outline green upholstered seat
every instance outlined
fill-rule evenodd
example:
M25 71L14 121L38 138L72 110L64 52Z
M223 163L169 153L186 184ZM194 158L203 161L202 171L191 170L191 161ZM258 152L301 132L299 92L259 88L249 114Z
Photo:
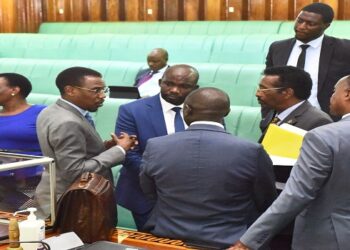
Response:
M244 138L252 141L257 142L260 136L261 136L261 132L259 128L259 124L261 119L260 107L255 107L235 106L231 105L231 111L227 117L225 118L225 122L226 128L230 133L241 138Z

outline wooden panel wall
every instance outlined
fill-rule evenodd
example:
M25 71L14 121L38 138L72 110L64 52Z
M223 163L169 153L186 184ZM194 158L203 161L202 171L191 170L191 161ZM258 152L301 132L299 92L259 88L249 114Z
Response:
M350 0L0 0L0 32L36 32L41 22L75 21L79 22L84 21L185 21L208 20L294 20L302 7L313 2L321 2L326 3L332 6L336 15L336 19L345 20L350 20Z

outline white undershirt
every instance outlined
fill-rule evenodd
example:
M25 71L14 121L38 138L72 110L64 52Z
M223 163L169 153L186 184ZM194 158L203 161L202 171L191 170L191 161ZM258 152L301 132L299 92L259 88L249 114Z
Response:
M159 95L161 104L163 112L164 119L165 121L167 132L169 134L175 133L175 128L174 123L175 115L176 113L172 110L170 110L174 107L179 107L181 108L180 112L182 119L183 117L183 104L177 106L170 103L169 103L162 98L160 94ZM186 125L184 121L185 130L188 127L187 124Z
M311 46L307 48L306 53L304 70L310 74L313 83L311 93L311 95L308 100L314 106L320 109L320 106L317 98L318 84L319 65L322 43L324 36L324 34L318 38L307 43L307 44ZM300 54L302 50L299 46L305 43L297 40L292 50L289 58L287 64L291 66L296 66Z
M152 96L158 94L160 90L159 83L159 79L161 79L165 71L168 67L168 65L166 65L166 66L159 70L158 71L157 73L153 74L151 78L147 81L142 84L138 89L141 97L145 97Z

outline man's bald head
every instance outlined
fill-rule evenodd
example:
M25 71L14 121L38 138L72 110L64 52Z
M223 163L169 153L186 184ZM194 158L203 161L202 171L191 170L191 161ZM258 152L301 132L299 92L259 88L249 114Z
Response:
M189 94L185 100L184 104L184 119L188 125L195 121L212 121L221 123L223 119L230 111L230 102L229 98L227 94L221 90L216 88L209 87L207 88L200 88L196 90Z
M147 62L151 70L156 71L157 71L163 68L167 65L168 57L168 53L165 49L161 48L155 48L148 54L147 58Z

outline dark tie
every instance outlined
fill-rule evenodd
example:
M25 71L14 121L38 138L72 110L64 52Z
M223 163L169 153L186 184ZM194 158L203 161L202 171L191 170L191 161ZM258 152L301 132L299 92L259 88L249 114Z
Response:
M305 64L306 52L307 48L311 45L305 44L301 45L300 46L302 50L299 56L296 67L303 69L304 69Z
M174 122L175 132L177 132L184 131L185 127L184 126L183 120L180 113L181 109L180 107L175 107L171 109L176 113L175 115Z
M85 115L85 117L87 120L92 126L93 127L95 128L95 125L93 120L89 112L88 111Z
M137 87L139 87L144 83L151 79L154 74L158 72L156 71L150 71L149 73L141 77L138 82L136 86Z

